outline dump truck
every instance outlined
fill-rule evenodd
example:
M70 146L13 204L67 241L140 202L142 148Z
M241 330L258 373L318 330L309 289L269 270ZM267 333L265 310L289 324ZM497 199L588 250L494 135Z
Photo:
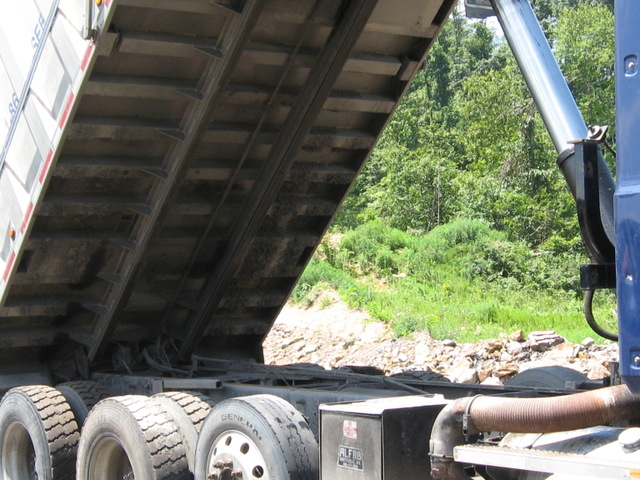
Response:
M0 3L0 100L4 106L0 140L0 387L0 477L4 480L264 480L429 479L640 478L640 396L640 341L637 325L640 292L634 281L640 267L637 171L634 140L638 132L638 43L634 30L640 16L632 0L617 0L618 177L616 186L598 147L603 134L586 129L527 0L466 0L467 11L478 16L497 14L558 150L559 164L576 199L581 227L592 263L581 269L587 319L598 329L589 306L595 290L617 288L620 324L620 373L608 383L586 381L575 372L552 366L535 373L535 382L520 381L511 386L456 385L423 375L388 377L362 367L330 371L313 365L265 366L261 344L383 130L404 95L455 4L455 0L26 0Z

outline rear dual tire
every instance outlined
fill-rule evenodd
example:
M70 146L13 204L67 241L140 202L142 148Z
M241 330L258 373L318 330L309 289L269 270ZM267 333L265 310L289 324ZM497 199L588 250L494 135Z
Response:
M177 427L169 414L159 403L148 397L130 395L109 398L100 402L92 409L84 425L78 449L78 480L111 480L115 479L136 480L187 480L192 477L188 469L185 450Z
M171 392L165 392L154 395L152 399L161 404L166 410L176 425L184 447L190 472L195 472L195 453L198 436L206 418L214 404L209 398L204 395L193 392L187 392L173 391Z
M184 393L161 394L159 398L128 396L108 398L96 404L87 417L80 437L76 416L60 391L48 386L16 387L7 393L0 404L0 480L140 480L190 480L195 463L196 479L213 478L217 472L223 478L233 473L245 480L316 480L318 476L318 446L309 426L303 416L285 400L269 395L236 398L223 402L203 421L210 407L206 397ZM188 462L187 447L193 448L193 433L201 428L194 459ZM80 407L87 407L84 400Z
M76 454L79 437L79 429L69 404L58 390L48 386L27 386L13 388L5 394L0 405L0 480L75 480L75 468Z
M319 458L318 445L308 424L300 412L287 402L273 395L253 395L255 396L233 398L222 402L214 407L205 421L198 439L195 461L195 479L220 478L240 478L244 480L318 480Z
M56 389L60 391L67 401L71 408L75 416L77 424L81 427L86 419L91 409L101 400L107 397L108 393L102 385L92 381L71 381L56 385Z

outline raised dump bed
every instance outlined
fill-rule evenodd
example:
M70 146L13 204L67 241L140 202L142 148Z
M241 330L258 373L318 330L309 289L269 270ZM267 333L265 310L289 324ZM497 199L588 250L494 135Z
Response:
M47 47L28 61L21 91L5 124L9 126L2 158L0 219L1 257L0 362L35 360L54 366L86 356L90 363L110 365L112 357L132 367L144 347L154 346L155 358L175 365L195 354L262 359L261 343L415 73L453 5L454 0L269 0L122 0L102 1L24 1L41 12L24 24L44 32L35 38ZM10 149L29 153L17 157Z

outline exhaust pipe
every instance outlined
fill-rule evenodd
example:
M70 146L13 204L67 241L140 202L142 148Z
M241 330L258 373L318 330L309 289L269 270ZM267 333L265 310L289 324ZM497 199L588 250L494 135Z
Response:
M465 435L493 431L519 433L548 433L580 429L625 420L636 419L640 414L640 396L632 394L625 384L591 391L557 397L527 399L490 397L484 396L468 397L456 400L443 409L434 423L430 442L431 474L435 480L470 480L462 465L455 463L453 456L453 447L467 443Z

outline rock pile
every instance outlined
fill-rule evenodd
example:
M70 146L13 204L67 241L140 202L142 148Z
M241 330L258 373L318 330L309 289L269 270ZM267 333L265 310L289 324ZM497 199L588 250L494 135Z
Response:
M445 376L452 381L462 383L502 384L517 373L533 367L558 365L568 367L587 375L591 379L600 379L609 375L609 362L618 360L617 344L598 345L589 337L580 344L573 344L551 331L534 332L525 337L521 331L472 344L460 344L453 340L436 341L424 333L415 334L412 338L393 338L387 324L370 321L363 312L354 311L337 301L326 308L301 309L289 306L285 308L264 343L265 361L270 364L314 363L328 369L350 366L375 366L390 375L414 371L429 371Z

